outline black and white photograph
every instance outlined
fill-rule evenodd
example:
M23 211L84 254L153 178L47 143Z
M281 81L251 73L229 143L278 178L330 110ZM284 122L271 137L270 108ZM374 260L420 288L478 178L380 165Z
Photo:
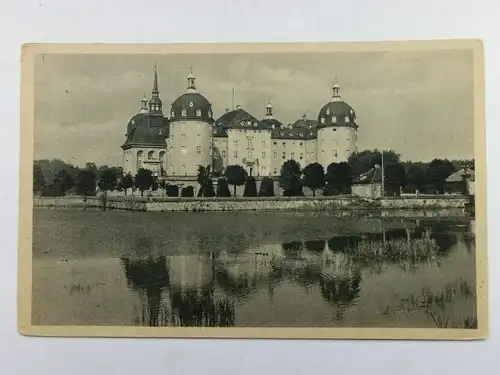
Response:
M366 43L307 43L138 45L36 44L23 46L19 263L19 330L27 335L80 336L457 339L485 338L488 326L487 309L483 55L480 41L445 41Z

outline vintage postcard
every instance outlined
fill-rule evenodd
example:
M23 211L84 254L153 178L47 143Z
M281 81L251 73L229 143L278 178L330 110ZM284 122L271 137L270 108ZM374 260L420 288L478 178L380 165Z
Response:
M366 43L160 44L27 44L22 51L18 331L26 335L59 336L387 339L484 339L488 334L484 70L482 42L475 40Z

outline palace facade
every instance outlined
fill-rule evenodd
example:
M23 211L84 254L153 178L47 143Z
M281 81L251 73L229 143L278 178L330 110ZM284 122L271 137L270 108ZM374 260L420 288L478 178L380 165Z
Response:
M304 116L296 120L293 124L285 125L275 118L271 101L265 106L266 114L261 120L255 117L239 106L232 110L227 109L218 119L214 115L211 102L197 90L195 77L192 72L188 75L186 92L179 96L168 109L164 110L158 87L158 75L155 67L152 95L150 99L143 97L140 111L129 120L126 132L126 142L122 145L123 155L123 172L135 175L140 168L150 169L154 175L166 178L189 179L196 178L198 166L212 166L213 170L222 173L228 165L239 164L247 170L248 174L256 177L271 176L278 176L284 162L291 159L296 160L302 167L315 162L322 164L325 169L330 163L346 161L350 154L357 151L358 145L356 114L353 108L342 99L338 82L333 85L333 94L330 100L320 107L317 118L309 119Z

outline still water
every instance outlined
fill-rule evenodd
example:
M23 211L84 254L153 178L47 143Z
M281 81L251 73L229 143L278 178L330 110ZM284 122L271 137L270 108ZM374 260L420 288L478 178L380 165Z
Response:
M327 213L228 212L222 213L161 213L84 211L34 209L32 321L34 325L132 325L155 326L322 327L413 327L472 328L476 326L475 246L473 221L465 215L433 218L429 215L404 219L385 217L336 217Z

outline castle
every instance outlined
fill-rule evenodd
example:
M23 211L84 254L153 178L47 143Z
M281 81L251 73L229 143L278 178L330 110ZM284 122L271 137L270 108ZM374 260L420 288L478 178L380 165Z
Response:
M123 172L135 175L140 168L150 169L157 177L181 180L196 180L198 166L212 166L212 170L222 173L228 165L241 165L253 177L279 176L281 167L286 160L294 159L303 167L316 161L326 168L330 163L346 161L351 153L356 152L358 148L356 114L352 107L342 100L338 81L332 86L333 94L331 100L322 106L315 121L308 119L304 116L290 125L285 125L275 118L271 101L267 104L265 117L259 120L239 106L232 110L228 110L216 120L210 101L197 91L195 75L191 72L187 77L187 90L171 104L168 114L164 112L162 101L159 94L157 70L155 66L152 95L150 99L143 97L141 110L129 120L127 127L125 142L122 146L123 154Z

